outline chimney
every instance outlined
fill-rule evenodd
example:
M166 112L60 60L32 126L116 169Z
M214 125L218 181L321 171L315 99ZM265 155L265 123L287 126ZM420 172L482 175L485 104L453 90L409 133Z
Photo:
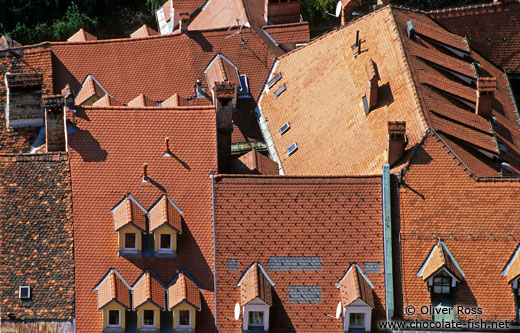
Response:
M232 100L234 96L236 88L235 84L226 81L224 82L215 82L214 93L214 103L216 110L217 136L218 164L218 169L219 173L228 173L230 168L231 160L231 135L233 131L232 108Z
M64 151L66 150L65 137L64 115L65 99L63 95L56 95L52 96L44 97L43 101L45 113L45 124L46 144L47 152L53 152Z
M378 85L379 77L375 67L375 65L372 59L370 59L365 67L367 78L367 85L366 96L369 110L376 106L378 97L378 90L379 86Z
M495 77L479 77L477 81L477 92L476 111L475 109L476 114L481 116L487 119L491 117L494 98L494 94L497 85Z
M187 34L188 32L188 27L190 19L190 14L187 12L183 12L179 13L180 18L179 21L179 30L181 34Z
M388 164L392 165L396 162L403 156L406 145L406 121L388 121L388 138L389 142L388 151Z
M150 178L149 180L147 172L148 166L146 162L145 164L144 162L143 167L142 182L150 182Z

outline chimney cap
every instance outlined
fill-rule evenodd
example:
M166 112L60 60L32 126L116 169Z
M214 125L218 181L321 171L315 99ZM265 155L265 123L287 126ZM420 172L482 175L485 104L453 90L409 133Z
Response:
M379 80L379 77L374 63L372 59L368 59L370 60L365 64L365 68L368 80L370 81L375 80Z
M388 124L388 134L390 135L394 134L395 135L402 135L406 134L406 121L389 121Z
M181 20L189 20L190 18L190 13L186 11L184 11L179 13L179 16Z
M477 80L477 90L480 91L492 91L496 90L497 85L496 78L494 77L479 77Z
M235 84L228 81L224 81L220 82L215 82L215 88L214 86L215 96L218 98L233 98L235 95L235 89L236 85Z

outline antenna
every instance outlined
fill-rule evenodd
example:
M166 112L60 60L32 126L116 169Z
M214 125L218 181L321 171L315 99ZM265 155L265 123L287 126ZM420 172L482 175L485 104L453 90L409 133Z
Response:
M241 32L242 29L246 23L247 22L242 23L242 25L240 25L240 19L238 18L236 18L236 22L237 22L236 26L238 26L238 31L235 32L230 35L229 35L224 38L228 38L231 37L235 35L240 35L240 43L241 45L245 44L245 42L242 37ZM234 26L230 26L228 29L228 31L232 29L231 28Z
M357 46L358 48L359 40L359 30L356 30L356 38L355 43L351 48L353 51Z

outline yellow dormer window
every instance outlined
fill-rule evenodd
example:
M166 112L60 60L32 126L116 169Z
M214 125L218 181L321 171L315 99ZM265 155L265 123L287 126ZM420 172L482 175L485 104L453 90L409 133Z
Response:
M196 311L201 311L200 298L200 290L193 280L184 273L180 273L174 281L168 288L168 307L172 312L174 329L195 330L195 325Z
M164 194L150 210L149 215L150 233L153 233L154 237L154 253L157 255L176 255L177 251L177 234L182 233L182 211Z
M146 210L130 195L128 195L117 205L111 211L113 215L114 227L114 232L118 234L118 254L123 256L130 255L140 255L142 252L142 236L146 229Z

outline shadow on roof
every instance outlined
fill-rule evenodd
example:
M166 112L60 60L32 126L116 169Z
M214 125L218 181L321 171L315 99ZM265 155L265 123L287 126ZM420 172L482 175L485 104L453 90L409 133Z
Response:
M98 162L105 161L109 153L106 150L102 149L99 143L92 135L89 131L77 128L74 136L78 136L82 140L70 140L69 143L70 147L78 152L78 153L82 158L84 162Z
M199 45L204 52L213 52L213 46L204 36L200 31L191 31L186 35L189 37Z

